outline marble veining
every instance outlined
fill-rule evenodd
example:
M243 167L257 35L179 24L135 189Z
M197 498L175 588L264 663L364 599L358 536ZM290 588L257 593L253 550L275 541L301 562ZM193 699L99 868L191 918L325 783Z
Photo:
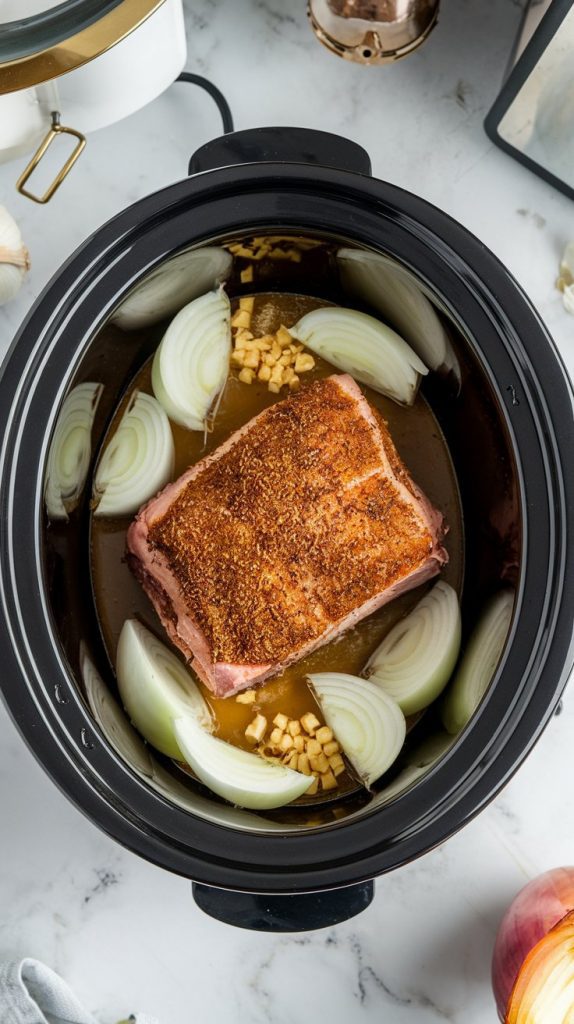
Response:
M63 974L103 1024L112 1024L139 1007L168 1024L202 1023L289 1024L322 1021L359 1024L485 1024L496 1021L488 975L496 926L513 894L535 873L573 860L574 810L569 795L574 704L567 691L562 716L554 718L532 754L495 802L449 842L416 862L378 881L375 902L360 918L318 934L275 937L231 930L201 915L192 902L188 883L138 859L93 827L52 785L18 736L4 710L0 708L0 958L35 955ZM497 93L520 16L521 0L444 0L439 26L421 51L396 67L366 70L336 59L311 38L303 0L185 0L190 69L208 75L226 92L238 127L292 123L346 134L370 151L375 174L425 197L473 230L514 273L549 326L568 368L574 372L574 320L565 313L555 283L561 250L574 233L574 209L571 202L494 148L482 130L482 121ZM125 122L90 136L85 154L53 203L42 209L17 196L13 186L23 161L0 166L0 200L19 218L34 269L17 299L0 311L0 355L4 355L21 320L54 271L85 237L129 203L183 176L191 152L221 130L211 98L181 83Z

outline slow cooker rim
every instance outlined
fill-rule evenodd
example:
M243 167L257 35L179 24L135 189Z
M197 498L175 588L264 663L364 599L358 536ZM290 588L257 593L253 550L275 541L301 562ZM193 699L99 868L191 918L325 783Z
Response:
M156 194L156 196L149 197L140 203L126 211L113 221L112 224L116 224L116 231L113 233L117 236L118 232L117 229L122 227L122 222L128 215L133 216L134 210L139 208L143 205L151 204L156 208L157 200L162 196L168 197L172 195L174 189L181 188L181 183L177 186L171 186L162 193ZM416 199L416 197L409 197L409 193L405 193L393 186L389 186L384 183L374 183L367 179L362 179L361 177L360 182L361 191L365 190L366 185L376 185L379 193L378 199L381 199L380 192L381 188L387 192L394 193L400 193L400 197L406 196L414 200L415 206L421 203L425 211L429 209L428 204L424 203L424 201ZM354 175L348 173L344 175L339 172L323 172L322 170L319 176L319 169L313 167L312 177L312 181L315 186L317 178L325 176L327 180L333 181L333 174L337 180L337 185L340 185L340 179L342 178L353 179L354 183L358 176ZM251 178L253 176L249 172L253 170L253 168L233 168L233 177L234 185L237 186L238 169L242 172L243 177ZM515 296L520 300L523 307L526 306L528 310L528 303L518 290L517 294L517 286L511 281L511 285L514 290ZM81 256L85 253L92 240L90 240L76 255L76 256L71 262L72 265L80 260ZM295 169L282 167L279 168L280 176L283 180L288 170L290 173L288 177L293 176ZM204 879L198 871L194 871L193 876L199 880L204 880L209 882L213 882L213 875L208 875ZM365 875L362 871L359 877L368 877L375 873L379 873L380 868L369 868ZM456 234L462 233L464 237L469 235L461 226L456 224L456 222L449 222L456 227ZM47 297L45 292L44 295L32 313L35 313L39 311L43 303ZM469 236L476 247L478 245L483 256L487 253L482 246ZM221 176L221 172L206 172L210 179L210 184L213 185L213 177L214 173ZM311 838L313 834L311 833L305 833L304 836L295 837L296 839ZM344 876L348 881L349 875L349 866L347 865L344 871ZM285 875L283 872L280 877L281 881L281 888L283 888L285 883ZM368 817L372 818L376 817L384 808L374 812ZM188 180L184 183L186 187L185 192L188 195L188 190L191 183ZM20 337L24 340L26 325L23 326ZM258 844L260 844L263 838L260 834L255 837ZM269 168L267 165L264 170L266 179L269 173ZM424 850L430 848L431 843L426 842L424 845ZM540 324L538 324L538 328L542 331L543 335L547 338L547 336ZM261 891L261 881L254 887L259 891ZM301 168L297 168L297 176L301 178ZM445 215L440 214L441 219L448 221L451 219L445 217ZM165 860L159 857L158 862L165 865ZM302 870L308 873L309 869L307 865L305 865ZM428 779L428 777L419 784L421 788ZM344 823L341 827L349 829L350 825ZM110 225L106 225L101 234L105 233L105 230L110 228ZM85 810L85 801L80 801L83 810ZM330 882L325 886L329 888L331 884L337 884L337 882ZM326 879L327 875L324 869L322 878ZM487 260L489 256L491 260L495 259L492 255L488 253ZM508 281L509 276L505 270L504 275ZM440 841L444 836L439 836L436 840L436 842ZM457 827L460 827L464 822L465 818L463 821L460 821ZM62 279L62 274L58 275L57 281ZM557 699L558 695L556 693L552 699ZM441 766L438 766L437 773L441 770ZM486 799L490 799L492 792L491 792ZM2 384L0 387L4 385L4 374L3 377ZM481 281L483 278L483 274L481 269ZM451 828L449 834L455 830ZM98 238L100 233L97 233L96 238ZM363 867L365 862L360 862ZM142 852L141 849L138 848L138 852ZM189 873L186 869L183 873ZM308 169L304 169L307 171L307 175L309 174ZM224 177L229 180L226 174ZM476 272L476 265L473 270ZM219 880L217 884L222 884ZM541 731L542 726L539 722ZM524 753L520 758L525 755L525 750ZM478 811L478 806L476 810L474 813ZM237 885L231 887L237 888ZM197 182L196 178L193 183ZM205 179L205 175L201 176ZM435 211L435 213L439 213L439 211ZM119 225L115 223L119 221ZM71 266L69 262L67 266ZM500 273L500 265L498 269ZM502 282L498 281L498 285ZM527 311L531 314L531 310ZM533 738L530 742L534 742ZM436 773L428 773L432 775ZM500 782L500 786L504 783ZM308 225L308 230L311 230ZM468 236L466 240L468 243ZM156 859L153 856L152 859Z

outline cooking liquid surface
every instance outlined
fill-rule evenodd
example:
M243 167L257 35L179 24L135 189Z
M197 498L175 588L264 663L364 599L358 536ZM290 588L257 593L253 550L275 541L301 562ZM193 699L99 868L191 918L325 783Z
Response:
M239 747L253 749L245 739L244 730L259 709L268 720L268 730L278 711L297 719L311 709L322 722L323 718L306 680L307 673L330 671L360 674L367 660L389 629L417 603L430 584L426 584L396 599L343 635L290 667L280 675L258 687L255 704L241 705L234 698L216 699L201 682L197 681L216 721L216 734ZM383 414L399 452L415 481L445 516L449 529L445 542L450 558L442 577L461 593L463 577L463 528L461 506L455 476L446 443L430 407L420 393L413 407L405 408L361 384L368 401ZM92 583L101 630L110 662L115 667L117 643L125 619L137 617L165 643L172 646L149 601L124 560L126 532L132 517L119 519L92 517L91 530ZM237 380L237 371L231 370L212 428L205 441L202 433L189 431L172 422L175 451L174 479L211 452L240 427L265 408L289 394L286 388L275 396L262 381L247 385ZM301 294L256 294L251 329L255 337L276 331L281 325L292 326L304 313L327 303ZM134 389L151 393L151 360L147 361L131 383L109 431L111 436ZM316 368L302 375L303 384L341 371L315 355ZM357 788L355 782L347 772L339 777L339 789L328 792L329 801ZM314 798L302 798L302 802L319 801L320 794Z

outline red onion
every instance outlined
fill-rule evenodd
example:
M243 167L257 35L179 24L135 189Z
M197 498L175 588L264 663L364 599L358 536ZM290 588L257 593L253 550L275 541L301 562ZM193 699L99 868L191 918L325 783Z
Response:
M526 885L517 896L505 914L497 935L492 962L492 983L500 1020L510 1024L547 1024L555 1020L559 1022L574 1020L574 993L570 1002L565 993L574 982L574 908L574 866L549 870Z

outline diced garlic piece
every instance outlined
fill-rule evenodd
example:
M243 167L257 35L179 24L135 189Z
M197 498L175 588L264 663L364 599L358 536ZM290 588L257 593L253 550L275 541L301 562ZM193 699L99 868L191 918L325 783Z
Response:
M313 735L316 729L320 726L320 722L312 712L309 712L304 715L300 719L302 727L305 731L311 735Z
M245 310L238 309L234 314L231 320L231 326L239 328L249 328L251 320L250 313Z
M335 776L331 770L327 770L321 774L321 785L323 790L332 790L338 786Z
M279 746L282 751L290 750L293 746L293 741L292 737L287 734L284 734L280 742Z
M244 366L255 370L259 367L260 357L259 352L255 350L256 351L247 351L245 357L244 362Z
M315 738L321 745L331 742L333 739L333 733L331 729L327 726L322 726L316 731Z
M271 368L266 365L261 365L258 371L257 377L260 381L267 382L270 380L271 372Z
M275 394L279 394L281 389L281 385L272 381L269 381L268 386L268 390L273 393Z
M283 730L277 726L275 729L273 729L270 735L269 740L270 743L275 746L279 746L280 742L283 737Z
M306 750L309 756L316 756L322 753L322 747L320 743L315 739L309 739L307 743Z
M265 733L267 726L267 719L261 714L257 714L251 723L246 727L245 734L246 738L257 743L261 741Z
M306 791L305 795L315 795L318 790L318 778L316 777L313 782Z
M300 753L305 750L305 741L303 735L296 735L293 740L295 749Z
M242 704L250 704L255 702L256 698L256 691L252 689L244 691L236 696L236 702Z
M289 721L287 726L287 730L292 737L297 736L301 731L301 726L299 721L294 719Z
M253 369L251 369L244 365L244 368L240 372L238 376L240 381L246 384L252 384L255 378L255 374Z
M308 756L304 753L299 753L298 762L298 771L304 774L309 775L311 774L311 769Z
M282 713L278 713L273 720L273 724L278 728L283 731L287 728L289 720L288 716Z
M334 755L338 753L340 748L338 742L335 740L333 740L324 744L323 750L326 756L330 758L333 754Z
M292 336L287 328L282 324L276 333L275 337L278 343L282 348L286 346L290 346L292 342Z

